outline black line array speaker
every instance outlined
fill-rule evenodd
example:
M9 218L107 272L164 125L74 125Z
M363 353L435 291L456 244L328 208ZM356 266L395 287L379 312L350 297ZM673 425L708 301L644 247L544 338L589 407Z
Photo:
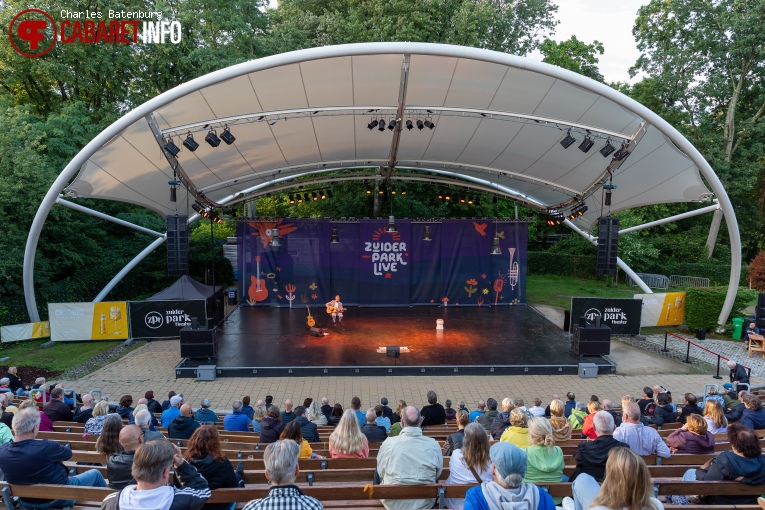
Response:
M189 242L188 231L187 216L177 215L168 215L166 218L167 236L167 252L168 274L173 275L183 275L188 274L188 246Z
M761 335L765 326L765 293L760 293L758 296L758 301L756 311L756 326L761 329ZM744 326L748 328L748 325Z
M617 267L618 243L619 219L614 217L609 216L607 217L601 217L599 221L599 231L598 235L596 271L597 275L610 275L615 276Z
M213 359L217 358L217 346L215 329L193 329L190 327L183 327L180 332L180 354L182 358L199 359Z

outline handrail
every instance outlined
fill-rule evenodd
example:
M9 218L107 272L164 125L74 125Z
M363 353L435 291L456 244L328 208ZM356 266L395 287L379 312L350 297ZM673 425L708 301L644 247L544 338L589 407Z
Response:
M690 346L692 345L717 357L717 368L716 375L712 378L719 379L723 379L720 375L720 364L721 358L730 362L730 358L708 349L688 339L673 333L667 331L665 334L665 340L662 352L669 352L667 345L668 336L671 336L675 338L687 342L687 347L685 363L691 363L689 356L690 350ZM741 365L746 369L749 377L751 377L751 367Z

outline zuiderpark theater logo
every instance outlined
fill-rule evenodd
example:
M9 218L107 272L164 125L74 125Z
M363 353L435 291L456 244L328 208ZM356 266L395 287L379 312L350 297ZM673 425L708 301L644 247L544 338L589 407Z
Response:
M32 58L43 56L52 50L56 44L180 44L182 35L180 22L165 20L161 11L88 10L80 11L64 9L52 14L39 9L27 9L20 12L14 17L9 26L8 35L12 46L19 54Z

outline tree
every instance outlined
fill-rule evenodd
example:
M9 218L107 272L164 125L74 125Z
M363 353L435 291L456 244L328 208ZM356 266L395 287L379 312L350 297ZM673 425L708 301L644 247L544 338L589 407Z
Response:
M765 250L761 250L757 255L749 264L749 275L751 287L761 292L765 291Z
M541 45L539 49L544 57L543 61L575 72L581 74L597 81L604 82L603 77L600 73L597 65L599 60L597 55L602 55L604 52L603 44L596 40L589 44L579 41L575 35L572 35L570 39L559 43L551 39L546 39Z

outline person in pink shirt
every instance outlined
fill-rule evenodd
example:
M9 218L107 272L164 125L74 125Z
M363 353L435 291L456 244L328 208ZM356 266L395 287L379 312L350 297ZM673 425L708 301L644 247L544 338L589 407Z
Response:
M336 428L330 436L329 443L329 447L331 458L368 458L369 454L369 447L367 438L361 432L356 415L354 410L348 409L344 413Z

